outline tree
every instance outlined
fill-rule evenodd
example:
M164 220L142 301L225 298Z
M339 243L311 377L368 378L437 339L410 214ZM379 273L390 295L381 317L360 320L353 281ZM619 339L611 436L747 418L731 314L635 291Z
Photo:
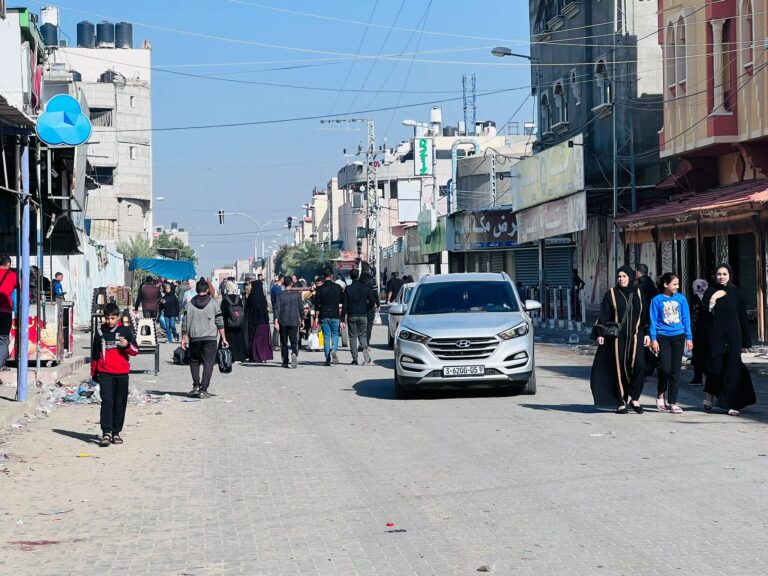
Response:
M295 246L284 246L279 249L275 259L275 270L287 274L294 274L311 282L316 275L320 275L323 268L339 256L339 251L335 248L328 249L324 246L310 242Z
M119 242L117 245L117 251L123 254L126 260L131 260L134 258L154 258L157 254L156 248L149 239L143 236L135 236L127 242Z
M155 249L170 249L179 251L179 259L184 260L191 260L197 263L197 257L195 251L190 246L186 244L180 239L163 232L162 234L155 239L154 244Z

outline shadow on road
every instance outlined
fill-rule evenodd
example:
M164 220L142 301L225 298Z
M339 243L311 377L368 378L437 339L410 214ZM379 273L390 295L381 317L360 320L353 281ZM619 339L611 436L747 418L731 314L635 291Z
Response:
M377 359L373 361L373 364L387 369L394 370L394 358L388 358L386 359Z
M353 390L360 396L385 400L395 400L393 380L389 377L384 379L373 379L361 381L353 385Z
M459 390L422 390L411 392L410 400L443 400L467 398L486 398L515 396L519 394L519 389L511 387L509 388L477 389ZM360 396L385 400L397 400L394 393L394 384L392 378L372 379L360 381L351 388Z
M522 403L518 406L525 408L541 411L554 411L576 413L589 413L612 412L614 411L610 409L606 409L589 404L540 404Z
M547 370L567 377L580 379L588 381L590 380L591 372L591 366L550 366L538 361L536 365L537 370Z
M87 444L99 444L99 437L96 435L85 433L68 430L58 429L52 429L52 432L75 439L83 442Z
M189 397L189 392L175 391L151 390L148 389L144 391L147 394L161 396L165 395L181 397Z

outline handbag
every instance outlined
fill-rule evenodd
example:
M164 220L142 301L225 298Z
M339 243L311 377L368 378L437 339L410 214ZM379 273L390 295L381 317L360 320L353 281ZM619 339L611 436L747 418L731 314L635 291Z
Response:
M603 330L602 336L605 338L619 338L621 323L613 322L607 322L602 326ZM596 340L600 335L597 330L598 324L597 322L593 327L590 337L592 340ZM613 307L616 312L617 310L617 306L614 289L612 287L610 290ZM628 306L621 321L623 322L629 309Z
M373 318L373 325L382 325L383 323L381 316L379 312L376 312Z

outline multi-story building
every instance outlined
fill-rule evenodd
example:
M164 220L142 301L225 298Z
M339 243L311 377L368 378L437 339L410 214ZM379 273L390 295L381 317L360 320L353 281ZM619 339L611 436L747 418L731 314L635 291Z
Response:
M172 222L170 227L168 229L163 225L155 226L153 232L153 238L157 238L165 233L170 239L178 239L186 245L189 246L189 238L190 240L189 232L184 228L180 228L176 222Z
M152 237L152 214L151 51L148 46L134 50L130 23L120 23L116 26L103 21L96 26L82 21L78 26L77 47L61 47L52 50L49 59L54 70L61 69L74 75L87 99L93 128L93 135L88 154L89 176L98 186L89 195L86 217L90 224L91 237L107 244L127 241L136 236Z
M672 201L655 205L620 220L627 243L648 247L656 253L655 267L658 272L675 271L681 278L683 288L688 290L694 278L713 280L716 265L728 261L734 269L734 281L744 292L749 316L760 341L766 340L766 229L768 225L768 111L768 21L765 14L765 3L754 0L725 0L704 3L693 0L659 0L657 41L664 51L664 125L657 138L661 156L677 167L657 188Z
M574 247L573 264L587 285L584 292L589 307L597 306L605 290L614 283L615 264L623 262L627 257L616 238L612 216L615 208L619 215L633 210L643 198L655 193L654 187L664 174L658 151L658 132L662 125L662 56L657 41L656 3L645 0L532 0L530 4L531 56L531 78L538 111L536 149L535 157L518 163L517 173L525 178L513 181L513 188L517 188L515 210L518 228L530 231L523 239L541 243L555 239L572 241ZM534 179L539 164L538 153L552 150L549 160L562 167L575 162L574 178L564 178L561 186L551 187L555 174L550 171ZM538 222L564 222L550 231ZM632 263L649 258L644 254L633 254Z

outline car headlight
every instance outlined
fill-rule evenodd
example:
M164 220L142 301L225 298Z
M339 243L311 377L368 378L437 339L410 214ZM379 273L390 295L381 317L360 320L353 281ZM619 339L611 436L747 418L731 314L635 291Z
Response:
M523 322L515 326L498 334L498 337L504 340L508 340L524 336L529 333L530 327L527 322Z
M398 338L402 340L424 344L428 341L429 337L414 331L406 329L402 329L398 334Z

